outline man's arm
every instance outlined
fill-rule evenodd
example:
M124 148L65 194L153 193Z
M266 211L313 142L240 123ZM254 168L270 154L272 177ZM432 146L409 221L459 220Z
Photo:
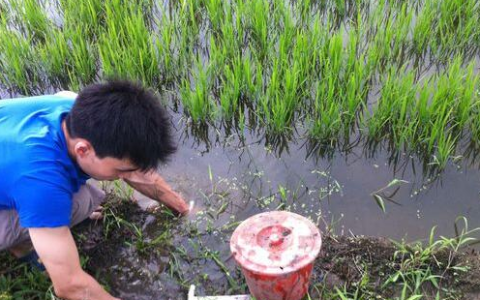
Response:
M59 227L57 228L30 228L29 232L33 245L46 269L53 283L55 292L58 297L70 300L83 300L87 299L110 300L120 300L107 293L95 279L82 270L77 249L69 228L67 227Z
M183 200L181 196L174 191L172 189L158 173L154 172L143 173L138 171L130 173L128 177L122 179L136 190L144 195L161 203L181 214L186 214L189 210L189 205Z

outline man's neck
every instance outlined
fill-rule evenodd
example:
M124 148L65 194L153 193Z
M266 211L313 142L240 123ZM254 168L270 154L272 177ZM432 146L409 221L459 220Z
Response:
M61 125L62 131L64 135L67 147L68 154L71 159L75 162L76 162L76 158L74 150L74 145L72 137L70 136L68 132L66 123L66 119L63 119Z

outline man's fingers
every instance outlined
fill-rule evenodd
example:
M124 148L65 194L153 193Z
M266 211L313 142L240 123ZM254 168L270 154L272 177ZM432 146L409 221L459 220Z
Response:
M89 217L92 220L99 220L103 219L103 206L100 205L93 211Z
M103 215L102 212L95 211L94 212L93 211L89 217L91 220L99 220L103 219Z

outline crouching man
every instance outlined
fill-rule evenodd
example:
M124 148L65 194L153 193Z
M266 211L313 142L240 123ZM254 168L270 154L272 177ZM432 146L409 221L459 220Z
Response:
M122 179L141 193L162 203L181 214L188 213L188 205L155 171L159 163L164 162L176 150L172 139L169 117L159 100L152 92L135 83L127 81L110 81L87 86L76 96L53 95L15 99L0 100L0 250L9 249L15 256L35 260L39 257L51 279L57 296L67 299L116 299L104 290L94 278L82 270L77 249L69 228L89 217L104 199L104 193L97 187L86 181L90 178L101 180Z

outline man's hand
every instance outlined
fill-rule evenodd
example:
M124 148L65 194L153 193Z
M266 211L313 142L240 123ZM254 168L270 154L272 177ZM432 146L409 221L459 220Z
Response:
M65 226L56 228L30 228L29 233L34 247L46 269L53 283L54 289L58 297L70 300L82 300L86 299L105 300L120 300L107 293L95 279L82 270L76 246L69 228Z
M126 182L136 190L146 196L161 203L174 210L180 214L185 215L189 213L190 208L186 201L168 185L162 177L157 172L149 172L145 173L138 171L134 172L130 172L128 176L123 178L125 182Z

